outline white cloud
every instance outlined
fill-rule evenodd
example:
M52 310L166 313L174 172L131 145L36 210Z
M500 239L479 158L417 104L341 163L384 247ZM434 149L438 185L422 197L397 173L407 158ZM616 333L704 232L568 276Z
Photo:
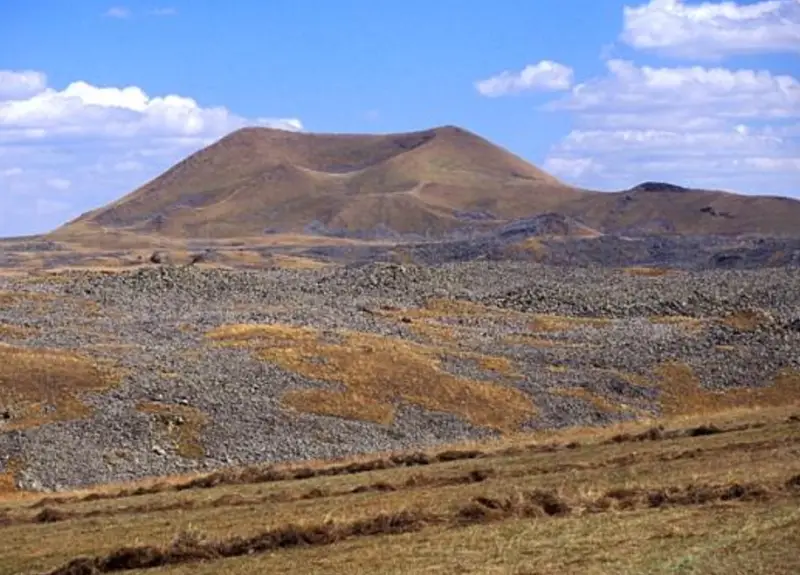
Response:
M18 98L25 98L40 92L46 87L46 76L39 72L27 70L28 71L20 71L0 70L0 101Z
M548 60L544 60L534 65L529 65L519 72L504 71L496 76L476 82L475 87L481 95L492 97L500 96L527 91L549 91L568 90L572 84L574 73L570 67Z
M546 110L572 111L575 129L551 149L544 166L554 173L581 185L619 190L645 180L665 180L679 183L749 192L790 193L797 190L796 182L800 180L800 134L796 120L800 115L800 83L793 77L776 75L763 71L694 67L659 68L639 67L627 61L611 60L606 75L576 86L566 95L544 106Z
M596 174L601 172L605 169L592 158L586 157L550 157L545 160L543 168L547 171L571 179L579 179L591 174Z
M119 6L110 8L103 14L107 17L119 19L126 19L131 16L131 12L128 8Z
M749 117L776 118L800 116L800 83L796 78L786 75L774 75L770 72L744 69L734 70L719 67L709 68L699 66L670 68L640 67L626 60L609 60L607 64L609 75L575 86L567 96L550 104L550 109L565 109L585 112L592 111L600 113L625 111L691 109L694 116L698 113L716 117Z
M178 10L173 7L165 7L161 8L157 8L150 11L149 14L156 16L160 16L164 17L169 16L174 16L178 14Z
M0 102L0 209L6 216L0 224L0 235L40 232L50 229L88 209L104 204L134 189L189 154L234 130L246 126L257 125L295 131L304 129L297 118L244 118L222 107L204 107L194 99L178 95L150 96L139 87L99 87L79 80L60 90L46 85L44 75L38 89L19 92L20 96ZM68 205L64 210L42 212L36 208L38 200L56 201ZM15 72L0 72L0 78L20 74Z
M624 8L624 28L620 39L637 49L651 50L670 55L702 59L722 57L728 55L753 53L800 52L800 0L767 0L754 3L718 2L687 3L681 0L652 0L646 4Z

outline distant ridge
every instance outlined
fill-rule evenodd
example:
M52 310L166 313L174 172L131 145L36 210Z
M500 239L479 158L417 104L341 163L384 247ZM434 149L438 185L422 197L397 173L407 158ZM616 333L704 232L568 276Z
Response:
M660 182L645 182L626 191L611 193L583 190L567 184L476 134L455 126L444 126L427 130L394 134L313 134L265 128L242 128L189 156L159 176L115 202L85 214L54 231L51 238L70 238L103 230L178 238L225 238L255 236L274 233L320 233L396 236L419 233L429 237L446 236L452 232L490 230L521 219L555 213L597 233L755 234L800 235L800 202L789 199L739 195L718 191L695 190Z

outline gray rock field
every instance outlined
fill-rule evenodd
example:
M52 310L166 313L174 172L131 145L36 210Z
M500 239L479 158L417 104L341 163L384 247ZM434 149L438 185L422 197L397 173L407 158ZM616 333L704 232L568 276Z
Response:
M122 373L119 383L102 392L80 393L79 400L90 408L86 417L26 426L16 425L24 409L7 397L0 425L0 471L17 464L20 487L47 490L260 462L337 457L366 452L407 449L496 435L497 430L471 422L454 411L431 411L403 398L393 398L394 418L387 424L303 412L286 406L284 395L302 390L346 390L348 381L314 379L257 356L251 348L213 344L206 333L224 325L263 324L313 328L333 346L349 333L380 335L390 342L414 342L440 359L439 369L460 378L520 389L536 408L519 429L537 429L577 425L597 425L663 413L662 389L657 385L657 366L679 364L697 380L698 392L770 387L779 374L800 370L800 269L791 266L762 269L714 269L645 274L599 267L552 267L529 262L472 261L431 267L377 263L311 270L242 271L157 265L110 274L74 270L51 280L0 276L0 293L29 294L0 300L0 324L20 328L0 332L0 342L20 348L72 350L99 362L111 362ZM200 446L199 456L182 454L174 427L187 426L192 413L206 419L195 440ZM173 406L171 423L137 407L144 403ZM479 359L502 358L509 369L491 369Z

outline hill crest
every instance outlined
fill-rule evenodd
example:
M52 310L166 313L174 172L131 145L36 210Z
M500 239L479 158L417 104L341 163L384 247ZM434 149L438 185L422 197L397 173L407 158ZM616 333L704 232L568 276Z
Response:
M644 182L626 191L609 193L585 190L570 186L512 153L463 128L449 125L420 131L383 134L345 134L295 132L259 127L243 128L194 153L124 197L108 205L85 214L56 230L50 237L64 238L104 230L179 238L222 238L259 236L269 233L326 233L364 235L387 233L398 237L407 234L444 237L452 232L489 230L520 220L554 212L601 233L735 234L760 233L783 235L800 233L800 201L731 194L727 192L696 190L661 182Z

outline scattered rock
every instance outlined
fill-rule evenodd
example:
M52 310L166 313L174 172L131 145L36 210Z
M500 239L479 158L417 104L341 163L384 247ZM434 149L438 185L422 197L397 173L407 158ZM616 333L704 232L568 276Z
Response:
M675 270L667 275L638 276L603 267L552 266L520 261L480 261L427 264L370 262L320 269L225 270L200 266L154 266L107 274L90 271L66 272L58 282L31 284L0 275L0 290L32 290L64 298L65 303L47 313L34 314L25 306L1 306L0 322L29 325L38 334L25 342L33 347L75 349L118 364L125 377L113 390L80 398L92 409L91 417L14 432L0 430L0 453L25 462L24 488L70 487L216 468L223 465L339 457L366 452L403 450L497 435L494 430L475 426L457 416L399 403L391 426L285 410L283 396L288 391L316 389L343 390L343 386L304 377L253 356L252 350L209 345L203 334L225 324L281 324L317 328L325 345L336 345L345 330L426 342L418 327L436 320L459 337L458 342L485 357L506 357L514 378L463 357L441 357L439 367L460 377L514 386L530 396L538 411L524 429L608 424L632 418L636 412L659 414L659 390L635 383L635 378L652 379L655 364L677 360L685 362L708 390L768 384L771 375L785 369L800 369L800 268ZM174 442L198 433L204 456L197 460L182 457L178 448L170 450L152 416L136 409L148 401L195 410L209 422L198 431L188 412L170 415ZM419 320L407 310L439 298L470 309L491 308L494 313L469 312ZM573 317L569 325L538 332L513 312ZM754 309L769 317L753 329L735 329L714 319ZM654 254L675 249L668 239L660 239ZM104 454L120 451L130 455L105 464ZM95 345L106 342L126 347L124 353ZM602 240L607 249L617 249L611 240ZM86 302L98 311L86 315Z

